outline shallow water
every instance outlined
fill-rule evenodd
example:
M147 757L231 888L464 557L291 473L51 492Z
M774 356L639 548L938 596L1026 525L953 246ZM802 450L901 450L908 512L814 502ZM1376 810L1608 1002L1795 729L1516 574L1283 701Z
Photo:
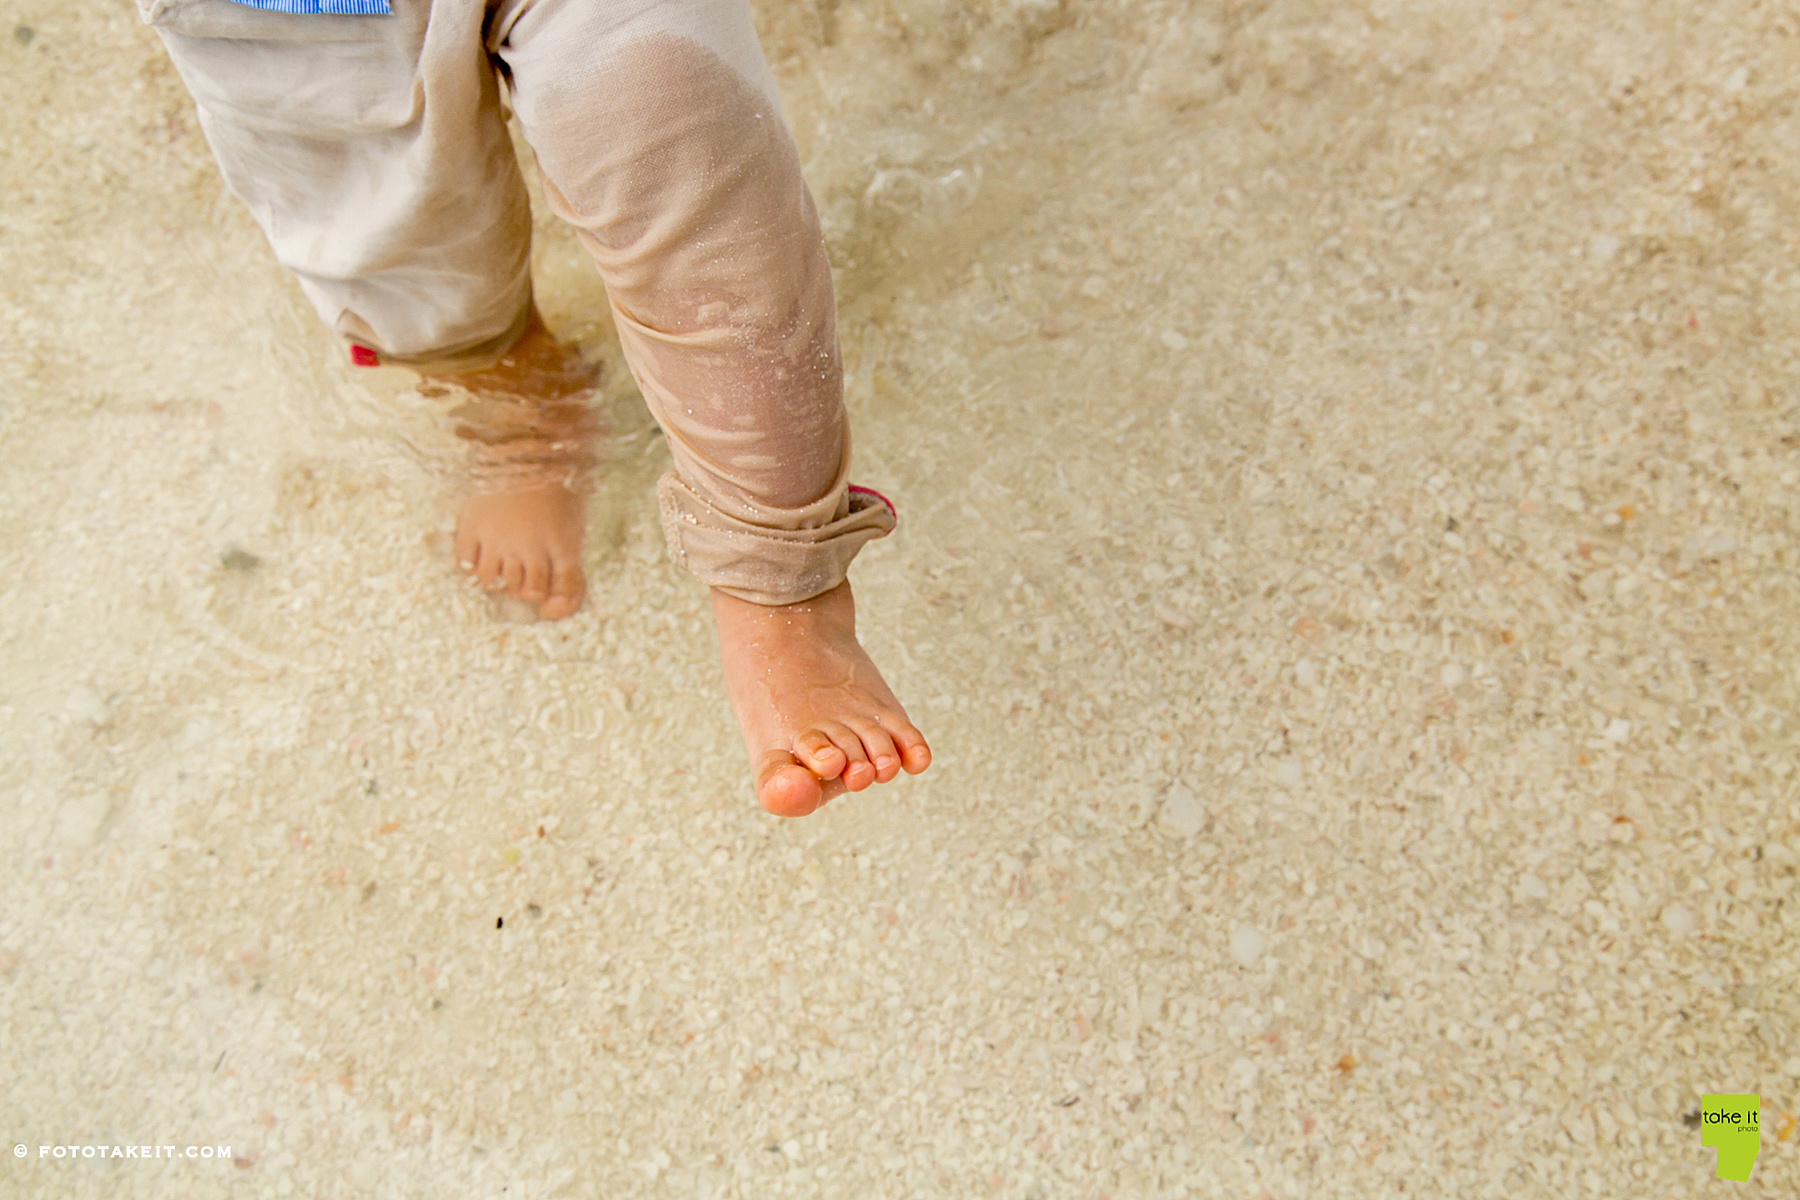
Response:
M699 588L667 565L650 490L667 460L621 363L594 273L571 235L540 214L534 268L547 321L606 363L586 610L553 625L461 588L447 562L461 452L448 410L396 369L352 369L219 184L177 80L127 4L7 2L6 79L0 438L0 755L6 787L0 1124L31 1152L0 1159L7 1192L120 1196L397 1194L1056 1197L1685 1194L1712 1174L1687 1115L1707 1090L1760 1092L1766 1133L1749 1195L1794 1192L1800 1081L1794 930L1800 405L1795 393L1795 23L1751 3L1574 5L800 1L758 11L835 264L859 481L896 499L902 523L855 566L864 640L938 753L932 771L784 824L754 807ZM40 1143L229 1144L240 1164L38 1160Z

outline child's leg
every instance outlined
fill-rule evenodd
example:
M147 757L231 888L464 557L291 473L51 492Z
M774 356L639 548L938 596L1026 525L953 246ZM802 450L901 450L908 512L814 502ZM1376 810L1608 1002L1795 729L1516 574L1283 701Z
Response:
M458 556L484 583L543 600L547 617L573 611L580 598L581 484L590 436L579 397L592 374L532 322L529 270L530 207L499 105L498 85L484 40L484 6L459 0L397 5L395 17L285 15L218 0L159 6L155 26L196 102L199 119L229 187L243 200L322 318L352 343L469 393L477 402L464 429L477 440L475 491L459 525Z
M170 7L155 26L195 102L200 124L228 186L244 202L323 320L350 341L375 349L386 360L448 368L492 363L525 329L529 312L529 203L499 107L497 82L484 55L480 6L402 4L392 17L286 15L219 0L194 0Z
M845 568L860 546L893 527L886 503L848 487L849 448L831 281L814 207L742 0L509 0L496 9L494 49L509 72L516 110L537 156L554 210L577 226L605 280L628 362L666 435L676 467L660 484L666 534L676 560L712 588L727 681L767 808L784 814L810 811L832 794L926 767L930 751L857 643Z
M533 311L525 332L496 364L480 370L440 376L427 371L427 389L453 387L469 398L456 412L463 419L456 432L474 443L470 493L458 520L454 550L459 567L490 589L501 589L537 605L544 619L564 618L578 610L585 588L581 567L585 498L594 460L592 394L598 371L552 337Z

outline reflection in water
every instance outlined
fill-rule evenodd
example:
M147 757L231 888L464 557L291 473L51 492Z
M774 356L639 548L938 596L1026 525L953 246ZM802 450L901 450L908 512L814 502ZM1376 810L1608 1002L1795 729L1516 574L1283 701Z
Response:
M599 424L591 390L552 400L528 395L508 395L457 388L464 395L449 414L456 422L455 435L473 443L469 478L476 491L517 491L551 481L579 494L590 490L595 462L594 436ZM455 385L426 385L421 390L430 395L441 395Z
M453 403L448 413L457 437L470 443L470 482L476 492L522 491L553 482L581 495L590 491L599 423L596 405L603 368L552 336L534 312L523 336L496 364L479 371L424 377L417 389L422 396Z

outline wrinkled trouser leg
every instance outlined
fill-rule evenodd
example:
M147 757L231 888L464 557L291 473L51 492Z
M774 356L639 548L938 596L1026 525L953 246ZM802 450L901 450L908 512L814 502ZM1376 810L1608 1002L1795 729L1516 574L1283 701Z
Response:
M160 30L195 98L222 169L329 322L395 358L498 355L518 332L528 311L528 213L500 119L489 54L510 77L516 112L540 163L552 208L575 225L602 273L629 365L670 446L675 467L658 485L664 528L674 560L708 585L765 605L800 601L837 585L860 546L893 528L893 511L873 493L848 486L849 445L830 276L814 210L743 0L435 0L427 19L400 0L397 18L279 17L216 0L174 0L217 21L275 18L258 40L199 36L168 21ZM336 42L297 22L332 22Z
M148 0L152 22L196 104L199 122L229 188L243 201L326 324L390 360L447 372L490 365L519 337L530 314L530 204L501 112L497 82L483 43L484 8L478 0L396 3L394 17L285 15L218 0Z
M575 226L603 275L627 360L668 440L675 467L658 485L665 532L675 561L709 584L758 603L802 600L837 585L861 544L893 528L887 504L848 485L849 444L831 279L814 206L743 0L502 0L494 24L495 49L509 75L516 113L537 157L552 209Z

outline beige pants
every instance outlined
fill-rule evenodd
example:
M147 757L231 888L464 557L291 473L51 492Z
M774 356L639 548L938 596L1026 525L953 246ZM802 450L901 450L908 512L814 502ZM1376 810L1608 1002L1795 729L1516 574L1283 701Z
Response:
M201 125L224 175L325 320L347 338L392 360L441 371L475 369L494 362L522 332L530 306L528 200L501 113L496 75L505 76L514 109L540 164L550 207L573 225L601 271L629 365L666 436L675 464L657 488L672 558L705 583L759 604L794 603L837 585L860 546L894 527L892 508L876 494L847 485L850 450L831 279L811 197L743 0L393 0L394 17L273 14L223 0L138 0L196 101Z

